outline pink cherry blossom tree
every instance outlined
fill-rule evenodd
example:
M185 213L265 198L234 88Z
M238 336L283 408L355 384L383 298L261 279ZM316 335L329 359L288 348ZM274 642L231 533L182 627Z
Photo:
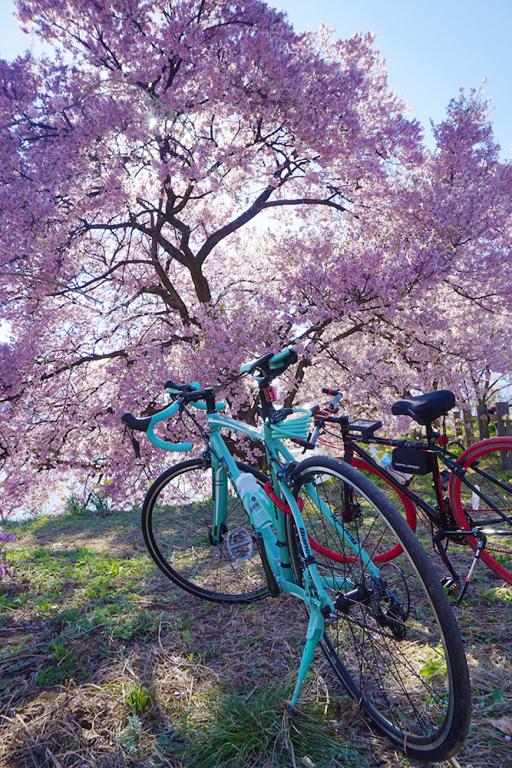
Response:
M501 161L488 118L488 108L478 93L471 92L451 101L445 122L435 127L436 149L425 153L423 161L377 191L375 204L350 221L351 236L335 231L318 233L318 242L313 244L305 270L313 270L311 301L324 301L332 322L318 346L323 353L324 378L340 382L356 406L383 411L396 397L414 390L424 391L443 386L455 389L460 401L480 401L485 381L505 380L511 369L510 347L508 340L512 308L510 255L512 168L509 162ZM347 284L359 285L348 305L343 291ZM320 262L314 258L315 246L330 254ZM336 291L335 273L343 276ZM357 268L358 259L367 269ZM334 306L341 312L336 320Z
M1 162L0 211L2 317L13 329L10 342L1 346L0 449L4 462L5 512L21 504L38 506L63 478L100 484L115 496L132 498L148 481L122 437L118 414L151 402L167 377L211 383L228 380L246 358L300 337L304 359L288 382L288 401L318 388L324 377L340 379L355 395L384 400L415 382L427 385L432 367L457 340L453 316L463 323L466 305L473 307L472 328L477 326L479 304L489 313L506 304L505 283L490 296L488 274L480 286L475 280L486 264L504 270L510 241L510 167L499 159L482 103L475 93L452 102L445 122L436 129L437 150L425 152L419 129L387 86L385 70L368 34L337 41L324 27L317 33L296 34L284 15L257 0L97 0L18 0L19 19L51 47L52 55L0 63ZM224 392L235 414L254 416L252 390L240 383ZM147 451L146 458L157 464L169 458ZM444 296L451 310L443 313L436 302Z

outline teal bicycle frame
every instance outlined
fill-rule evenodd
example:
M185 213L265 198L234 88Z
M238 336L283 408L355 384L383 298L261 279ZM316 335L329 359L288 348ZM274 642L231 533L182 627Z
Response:
M296 706L302 684L312 662L316 647L322 638L326 616L335 612L335 607L326 589L349 591L354 585L350 580L339 577L326 577L319 574L302 515L293 493L283 477L282 467L296 460L283 443L283 439L297 437L307 432L311 413L302 409L293 409L304 415L273 425L264 422L262 431L243 423L219 414L226 404L216 403L216 412L206 414L209 436L209 451L212 469L212 544L219 543L227 513L229 489L229 481L239 497L264 551L264 556L280 592L290 594L302 600L306 605L310 614L304 647L294 690L290 703L292 707ZM239 433L264 445L274 492L286 503L293 518L299 547L305 564L302 585L297 583L293 573L287 535L285 514L275 505L262 487L257 485L242 497L239 490L240 481L244 473L240 471L221 434L223 429ZM314 484L306 483L309 497L365 566L374 580L380 581L379 569L346 528L322 500ZM159 448L175 451L191 451L192 442L177 444L158 438L153 431L156 425L174 415L181 408L178 401L152 416L146 433L150 441ZM200 401L191 401L190 405L206 411L206 405ZM195 381L192 386L198 390L201 386ZM173 394L179 396L178 392L168 390Z

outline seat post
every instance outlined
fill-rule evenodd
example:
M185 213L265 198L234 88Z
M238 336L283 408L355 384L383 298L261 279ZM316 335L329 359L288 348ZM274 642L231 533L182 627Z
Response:
M430 444L433 441L434 437L434 432L432 426L432 422L429 422L426 426L426 434L427 440Z

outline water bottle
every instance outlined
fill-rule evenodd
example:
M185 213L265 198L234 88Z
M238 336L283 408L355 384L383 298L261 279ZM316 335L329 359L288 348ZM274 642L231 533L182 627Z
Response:
M262 527L266 524L271 525L270 510L270 498L267 506L263 498L267 498L263 490L253 475L249 473L242 473L235 482L236 490L245 508L248 512L255 528L258 529Z

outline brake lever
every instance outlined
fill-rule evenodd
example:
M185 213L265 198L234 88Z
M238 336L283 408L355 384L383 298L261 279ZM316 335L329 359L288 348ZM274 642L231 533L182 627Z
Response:
M140 445L139 441L135 438L133 430L125 426L125 432L127 432L131 441L132 447L134 451L137 460L141 458Z
M320 424L316 424L314 429L308 436L306 441L301 441L295 440L298 444L302 445L303 449L302 454L306 453L307 450L312 450L315 448L320 434L321 428Z

